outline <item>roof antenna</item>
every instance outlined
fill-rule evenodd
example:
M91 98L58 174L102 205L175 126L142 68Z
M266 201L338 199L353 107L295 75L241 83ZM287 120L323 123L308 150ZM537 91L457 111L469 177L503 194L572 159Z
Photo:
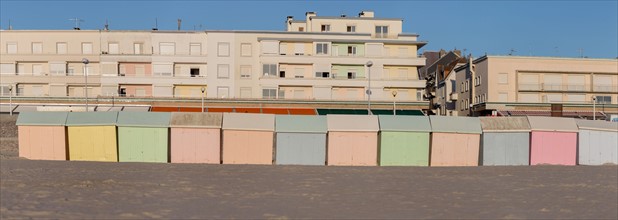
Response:
M151 29L154 31L157 31L158 29L158 20L159 19L155 18L155 27Z
M517 52L515 49L511 48L509 54L507 55L511 56L516 52Z
M105 22L104 29L105 31L109 31L109 28L108 21L106 18L106 24Z
M8 22L8 30L12 30L13 28L11 24L11 19L9 19Z
M177 30L180 30L181 28L181 24L182 20L181 19L177 19Z
M77 18L72 18L68 20L75 21L75 25L73 29L76 30L80 30L80 22L82 22L86 21L79 18L75 17Z
M583 48L579 48L578 50L580 53L580 58L584 58L583 51L584 53L584 49Z

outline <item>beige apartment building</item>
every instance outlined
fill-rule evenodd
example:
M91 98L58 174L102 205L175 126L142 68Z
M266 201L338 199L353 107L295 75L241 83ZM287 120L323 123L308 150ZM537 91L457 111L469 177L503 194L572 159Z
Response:
M456 101L455 111L460 115L519 115L548 114L551 110L551 104L561 104L566 117L590 117L594 108L598 115L614 114L618 113L618 59L568 58L538 57L503 56L484 56L474 60L471 60L466 64L454 69L456 81L451 93Z
M129 97L201 97L203 88L205 97L213 99L282 99L305 100L367 100L366 91L371 80L372 100L414 102L421 102L426 80L419 78L417 69L425 65L425 59L417 55L417 50L427 43L418 40L418 35L402 33L402 19L376 18L373 12L363 11L356 17L340 16L336 17L320 16L313 12L306 13L305 20L296 20L290 16L286 19L286 31L165 31L79 30L0 30L0 50L1 96L7 96L11 87L13 96L36 97L84 97L86 81L88 97L124 96ZM89 60L88 64L81 63L84 58ZM393 98L392 91L397 91L397 96ZM373 65L366 65L370 60Z

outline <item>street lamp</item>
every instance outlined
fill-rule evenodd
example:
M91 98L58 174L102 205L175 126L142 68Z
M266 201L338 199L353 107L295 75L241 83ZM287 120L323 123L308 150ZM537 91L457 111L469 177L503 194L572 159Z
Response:
M201 101L201 112L204 112L204 97L205 87L201 87L201 94L202 92Z
M593 107L593 120L596 120L596 98L597 100L596 96L594 96L592 97Z
M86 112L88 112L88 71L87 64L89 64L89 60L87 58L83 58L82 61L82 62L84 65L85 84L85 88L84 93L85 91Z
M9 85L9 104L10 102L9 109L9 113L11 116L13 111L12 104L12 91L13 85Z
M395 90L392 91L393 99L393 115L396 115L396 99L397 91Z
M366 92L366 93L368 96L368 115L372 115L371 108L371 93L372 93L370 88L371 86L371 67L373 66L373 62L372 61L368 61L366 64L366 65L368 69L368 86Z

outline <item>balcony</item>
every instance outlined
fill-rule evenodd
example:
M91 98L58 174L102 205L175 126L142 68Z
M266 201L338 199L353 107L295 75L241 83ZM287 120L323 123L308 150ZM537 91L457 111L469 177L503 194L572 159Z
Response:
M569 84L565 85L561 84L548 84L542 83L540 84L519 84L519 91L555 91L576 92L589 92L590 90L590 85L580 84Z
M458 93L456 92L454 92L450 94L450 99L453 100L458 100Z

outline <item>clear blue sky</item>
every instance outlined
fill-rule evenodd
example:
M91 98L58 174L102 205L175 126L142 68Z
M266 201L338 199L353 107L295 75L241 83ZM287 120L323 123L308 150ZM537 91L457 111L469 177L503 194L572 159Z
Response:
M512 49L516 50L515 55L578 57L582 48L584 56L598 58L618 58L618 0L593 1L595 0L545 1L522 0L518 1L447 1L443 0L425 1L292 1L145 1L133 0L89 1L85 0L57 1L0 0L0 27L7 30L9 18L14 29L71 29L75 24L67 19L77 17L83 19L81 29L102 29L107 18L112 30L147 30L153 27L157 17L159 30L176 30L176 19L182 19L182 30L192 30L200 25L207 30L283 30L286 16L291 15L298 19L303 19L305 11L314 11L323 16L337 16L341 14L355 16L362 10L374 10L377 17L396 18L404 18L404 32L420 34L420 40L429 41L428 45L420 50L463 49L477 57L486 53L493 55L506 55Z

